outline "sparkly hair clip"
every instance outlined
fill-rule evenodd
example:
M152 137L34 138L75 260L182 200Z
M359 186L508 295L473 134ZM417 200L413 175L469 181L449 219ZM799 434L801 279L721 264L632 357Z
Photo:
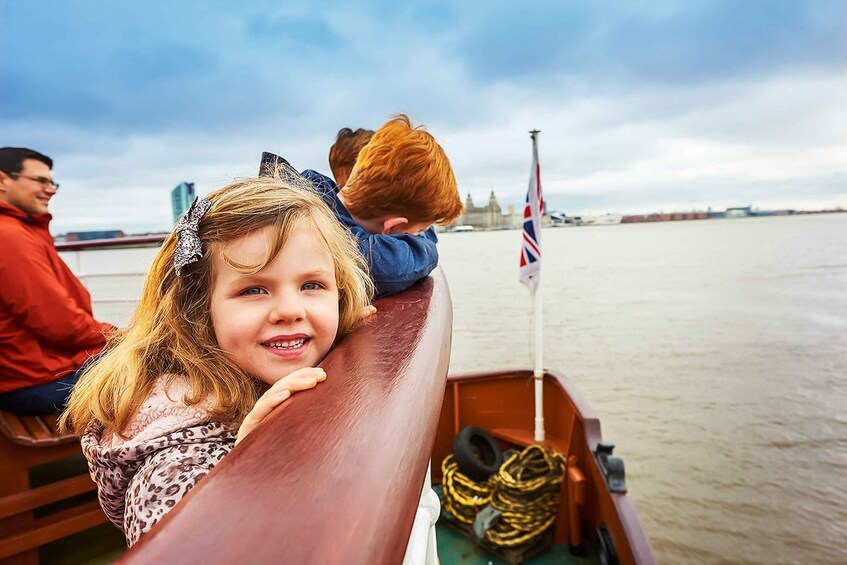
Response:
M174 229L177 236L177 241L174 256L174 266L175 272L179 277L183 268L199 260L202 256L202 247L198 231L200 221L211 206L211 202L204 198L195 197L188 209L179 219Z

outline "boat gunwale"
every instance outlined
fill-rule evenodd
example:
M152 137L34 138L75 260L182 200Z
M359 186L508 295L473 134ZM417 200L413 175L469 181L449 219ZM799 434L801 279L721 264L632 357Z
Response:
M162 244L169 234L160 234L136 236L128 236L106 239L71 241L61 241L54 243L58 252L67 252L100 249L140 247L153 247L153 243L157 246Z
M577 417L582 423L584 442L592 462L589 466L583 463L584 470L593 474L593 484L601 487L613 506L631 554L633 563L647 565L656 563L652 547L642 527L631 499L624 493L615 493L610 490L595 454L597 447L603 440L600 421L593 410L571 380L562 372L544 369L545 383L559 388L566 399L572 404ZM461 373L448 375L447 385L498 380L530 380L534 378L534 370L515 368L509 369ZM569 453L576 451L577 447L570 438L569 443ZM621 563L631 562L627 559Z

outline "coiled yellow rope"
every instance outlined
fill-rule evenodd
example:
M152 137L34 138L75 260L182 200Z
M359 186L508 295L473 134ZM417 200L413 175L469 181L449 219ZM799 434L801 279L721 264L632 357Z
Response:
M459 521L468 524L473 524L477 512L491 502L491 487L488 481L479 483L474 481L459 471L454 457L451 453L444 460L442 464L442 490L444 494L444 505L446 510Z
M533 444L519 453L515 452L503 464L497 473L484 483L477 483L460 473L452 455L448 456L442 463L444 503L445 509L458 520L467 524L472 524L477 513L488 504L501 512L500 517L485 534L486 540L497 547L515 547L533 542L552 525L556 517L566 465L566 461L562 455L539 444Z

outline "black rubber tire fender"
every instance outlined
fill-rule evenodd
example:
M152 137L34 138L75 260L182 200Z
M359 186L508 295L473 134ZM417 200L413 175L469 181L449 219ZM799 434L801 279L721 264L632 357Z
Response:
M453 453L460 472L475 481L483 482L498 471L503 462L502 452L496 440L485 430L476 426L466 426L453 438Z

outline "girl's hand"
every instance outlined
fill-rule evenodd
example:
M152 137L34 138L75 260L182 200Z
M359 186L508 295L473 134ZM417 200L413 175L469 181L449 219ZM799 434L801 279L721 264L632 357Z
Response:
M363 307L361 314L362 319L367 319L372 316L377 314L377 310L375 306L371 305Z
M247 415L239 428L235 444L237 445L263 421L272 410L289 399L292 393L313 388L320 382L326 380L326 372L321 368L306 367L292 372L273 384L258 400L251 411Z

